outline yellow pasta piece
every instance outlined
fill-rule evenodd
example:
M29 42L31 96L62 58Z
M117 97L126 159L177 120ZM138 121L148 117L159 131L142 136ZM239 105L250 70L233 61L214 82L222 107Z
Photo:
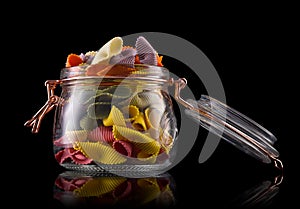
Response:
M146 163L152 164L155 163L159 152L158 152L154 154L150 154L146 153L143 151L139 152L137 155L137 159Z
M159 152L160 148L160 144L154 139L145 134L142 133L136 130L131 129L126 127L118 126L114 125L113 128L113 133L115 138L118 139L126 139L131 142L142 151L149 154L156 154Z
M124 113L126 119L125 120L130 122L134 120L139 114L140 112L138 108L139 107L137 107L133 105L128 105L130 106L126 106L122 108L122 112Z
M106 144L104 144L100 142L77 142L75 147L74 148L74 149L79 150L87 157L92 159L96 162L98 162L104 164L119 164L124 163L127 159L110 146Z
M103 125L106 126L111 126L115 125L122 126L126 126L125 118L124 118L123 114L117 107L113 105L109 114L107 118L103 119Z
M95 178L88 181L82 186L81 187L76 189L73 191L76 197L98 197L102 195L113 191L114 190L121 184L127 180L125 177L97 177L99 178Z
M142 112L137 116L136 116L132 123L132 125L135 129L139 131L143 131L147 130L147 126L145 121L144 114Z

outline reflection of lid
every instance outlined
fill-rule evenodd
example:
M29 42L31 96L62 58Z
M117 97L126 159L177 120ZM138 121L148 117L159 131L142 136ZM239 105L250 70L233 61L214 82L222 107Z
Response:
M257 184L243 192L236 197L235 196L234 200L230 203L229 208L255 208L266 208L271 202L275 195L276 196L279 191L279 185L281 184L283 176L279 175L280 176L276 176L274 180L266 180Z

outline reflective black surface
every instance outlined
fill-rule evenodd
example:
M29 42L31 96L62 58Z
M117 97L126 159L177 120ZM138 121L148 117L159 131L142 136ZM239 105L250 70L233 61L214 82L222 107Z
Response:
M156 176L145 177L141 178L130 178L107 173L92 173L88 174L75 172L64 172L59 174L54 183L53 194L54 201L56 200L58 205L66 207L109 207L136 208L148 207L159 208L168 208L174 206L176 201L174 195L175 187L175 183L170 175L167 173Z
M38 164L30 166L16 177L12 185L19 189L26 201L23 203L29 206L37 206L47 208L168 208L180 208L193 207L196 205L203 206L209 206L213 208L276 208L288 205L293 201L289 183L289 177L275 169L270 165L263 164L252 158L244 157L244 153L235 152L233 149L220 145L220 148L223 147L223 151L218 152L204 164L200 164L191 158L187 157L184 161L168 172L159 175L146 177L130 177L119 176L109 173L85 173L65 170L56 165L52 158L45 155L44 164ZM227 152L231 152L229 156L223 156Z

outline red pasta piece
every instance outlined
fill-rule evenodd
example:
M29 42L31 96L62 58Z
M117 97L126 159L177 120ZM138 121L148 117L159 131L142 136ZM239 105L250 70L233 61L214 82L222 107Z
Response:
M55 156L56 159L60 164L65 162L68 159L72 159L74 163L79 164L88 164L92 162L92 159L88 158L82 153L78 150L76 150L73 148L66 148L56 153Z
M92 130L89 134L89 139L93 141L101 141L109 143L111 143L115 140L112 131L112 127L108 126L100 126Z
M83 165L90 164L92 161L92 159L86 157L83 153L78 150L76 150L70 157L74 162L74 163Z
M132 155L133 145L129 142L121 140L117 140L113 142L113 148L117 151L123 155L131 157Z
M55 159L60 163L62 163L66 161L70 156L70 152L67 150L70 148L65 148L67 149L64 149L60 151L55 154Z

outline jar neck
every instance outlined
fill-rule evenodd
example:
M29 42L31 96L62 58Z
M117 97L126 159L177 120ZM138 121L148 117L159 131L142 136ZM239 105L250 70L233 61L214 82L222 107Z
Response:
M165 81L169 80L169 70L163 67L150 65L140 64L136 64L131 66L127 65L104 65L106 66L96 64L94 65L85 65L72 67L68 68L64 68L61 70L60 79L63 80L89 78L94 78L92 79L98 78L102 79L107 78L115 78L132 80L133 79L141 80L158 81Z
M91 66L79 66L68 68L62 69L61 76L61 86L84 85L99 85L103 86L120 85L137 85L141 86L146 87L164 88L170 84L169 70L163 67L147 65L137 64L133 66L121 65L108 66L104 68L100 66L92 66L94 72L88 71Z

